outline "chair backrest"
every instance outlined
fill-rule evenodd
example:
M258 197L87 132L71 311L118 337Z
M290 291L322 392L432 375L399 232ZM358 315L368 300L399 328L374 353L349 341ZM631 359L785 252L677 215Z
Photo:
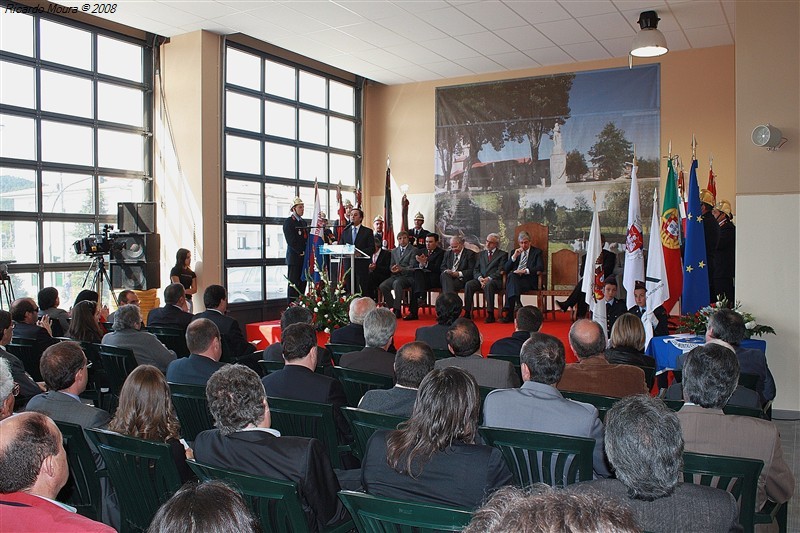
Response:
M324 346L331 352L334 364L334 365L338 366L340 363L340 359L343 354L361 350L364 349L364 346L344 344L335 344L329 343Z
M577 284L579 277L579 258L577 253L568 249L563 249L556 252L551 255L551 266L550 285L551 289L556 290L559 288L572 288Z
M173 383L169 382L172 402L180 422L183 436L186 440L192 442L200 432L214 428L214 420L209 410L204 386Z
M526 431L481 427L479 431L486 443L500 450L508 467L511 471L516 484L522 487L527 487L535 483L541 482L554 487L561 487L571 484L592 479L593 471L592 463L595 440L590 438L568 436Z
M101 492L97 464L81 426L66 422L54 421L61 432L63 438L70 474L68 482L59 494L58 500L75 507L80 514L94 520L99 520L101 516Z
M747 533L754 531L754 520L758 479L764 463L759 460L684 452L683 457L683 482L709 486L727 491L734 495L739 505L739 522Z
M522 381L521 368L521 363L519 355L497 354L490 354L486 357L493 359L503 360L508 362L512 364L516 370L521 382Z
M756 390L756 386L759 378L759 374L749 373L743 373L745 372L739 374L738 384L748 389L752 390Z
M111 391L113 394L118 395L128 375L138 364L131 349L100 344L100 357L103 368L108 377Z
M655 367L644 366L632 365L643 370L645 377L645 381L648 391L652 390L655 380L655 374L656 370Z
M273 361L259 360L258 363L263 371L265 375L278 371L283 369L285 365L285 361Z
M453 353L450 352L449 349L433 349L434 356L436 360L450 358L448 357L453 357Z
M95 445L102 456L119 500L121 516L122 531L143 531L147 529L159 507L169 499L181 486L180 477L168 444L148 441L100 429L87 429L86 434Z
M334 377L342 383L348 404L352 407L357 407L362 397L367 391L375 389L389 389L393 387L395 380L390 376L335 366L333 369Z
M528 232L531 238L531 245L542 250L542 255L543 269L541 278L545 278L540 286L543 289L547 287L546 278L547 280L549 247L549 227L536 222L529 222L515 227L514 240L509 246L512 251L517 247L519 233L523 231Z
M333 416L333 405L272 397L267 397L271 416L271 426L280 431L282 435L306 437L319 439L325 447L334 468L342 468L341 453L350 452L350 446L339 446L336 428Z
M369 439L375 431L384 429L388 430L392 430L396 429L398 424L407 420L404 417L368 411L352 407L343 407L341 408L353 431L353 435L355 440L353 448L353 455L360 460L362 459L366 450L366 445Z
M178 328L165 327L161 326L147 326L146 331L154 335L169 349L174 351L178 357L185 357L189 355L189 351L186 342L185 331Z
M33 345L33 340L22 338L12 338L12 341L5 347L7 351L20 359L23 364L25 370L35 381L39 382L43 381L39 367L39 361L41 353L37 354Z
M446 507L436 505L404 501L381 497L353 491L340 491L338 496L350 513L359 532L387 532L391 531L406 532L430 533L440 531L460 531L465 528L472 518L472 513L466 510Z
M603 421L607 412L620 398L606 396L580 392L566 391L560 391L563 397L584 403L588 403L595 406L598 410L601 421Z

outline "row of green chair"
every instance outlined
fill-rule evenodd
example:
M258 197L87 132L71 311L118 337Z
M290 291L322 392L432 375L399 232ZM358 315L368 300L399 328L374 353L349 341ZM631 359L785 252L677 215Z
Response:
M331 352L333 359L333 363L336 367L340 365L340 359L343 354L359 351L364 349L364 346L358 345L329 343L325 346ZM448 350L434 349L434 357L437 359L452 357L452 353Z

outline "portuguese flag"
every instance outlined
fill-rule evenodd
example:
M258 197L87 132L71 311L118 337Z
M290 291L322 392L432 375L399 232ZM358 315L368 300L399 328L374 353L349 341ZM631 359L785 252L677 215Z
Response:
M664 304L665 309L670 312L681 296L683 283L683 272L681 256L681 223L679 209L680 200L678 196L676 177L672 161L668 158L668 176L665 189L662 209L660 233L669 291L669 298Z

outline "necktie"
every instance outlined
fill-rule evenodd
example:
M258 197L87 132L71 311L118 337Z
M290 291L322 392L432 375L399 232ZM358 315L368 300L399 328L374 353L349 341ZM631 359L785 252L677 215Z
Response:
M458 265L460 260L460 254L457 254L454 259L453 268L453 270L457 270Z
M491 262L493 254L493 251L490 250L488 253L488 261Z
M402 257L404 253L404 247L400 247L400 256Z
M353 227L352 236L353 245L355 242L358 229L357 227Z
M524 251L521 256L519 265L521 268L525 268L527 264L528 255L528 251Z

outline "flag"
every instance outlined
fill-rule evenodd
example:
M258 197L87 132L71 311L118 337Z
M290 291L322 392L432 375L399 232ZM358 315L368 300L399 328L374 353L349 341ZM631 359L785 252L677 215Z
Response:
M342 196L341 191L341 182L337 185L336 192L336 198L338 205L338 211L337 209L338 219L339 223L336 229L336 235L335 235L337 242L342 242L342 233L347 223L346 218L346 210L343 204Z
M683 273L680 248L681 240L681 223L679 213L679 200L677 192L675 174L671 159L668 159L668 175L660 220L660 234L664 259L666 267L669 298L664 305L665 309L670 312L681 295L683 283Z
M634 157L631 173L631 184L629 202L623 284L626 291L626 301L628 310L635 305L634 289L636 281L642 281L644 277L643 237L639 198L639 192L636 161Z
M647 274L645 279L646 291L646 312L642 319L646 334L645 349L653 337L654 325L658 322L653 311L669 299L669 288L667 284L667 274L660 233L660 219L658 215L658 188L655 188L653 198L653 212L648 249Z
M384 212L383 216L384 220L384 224L383 239L386 243L385 248L391 251L395 246L395 239L392 220L391 178L391 173L390 168L387 164L385 187L385 191Z
M320 271L322 268L322 256L319 255L319 248L324 242L323 232L324 230L320 213L321 212L317 182L315 179L314 198L314 206L313 215L310 221L310 227L305 254L302 276L302 281L312 281L315 283L320 281Z
M711 166L709 172L708 183L707 188L712 194L715 198L717 197L716 184L715 175Z
M688 205L686 239L684 253L684 277L681 308L682 314L692 314L710 303L710 294L704 228L701 210L700 196L696 170L698 165L697 160L693 160L691 167L688 194Z
M587 254L583 273L582 288L585 295L587 305L592 312L593 320L601 326L603 333L607 335L606 307L603 301L604 275L602 265L602 246L596 198L593 198L594 207L592 223L587 244Z

